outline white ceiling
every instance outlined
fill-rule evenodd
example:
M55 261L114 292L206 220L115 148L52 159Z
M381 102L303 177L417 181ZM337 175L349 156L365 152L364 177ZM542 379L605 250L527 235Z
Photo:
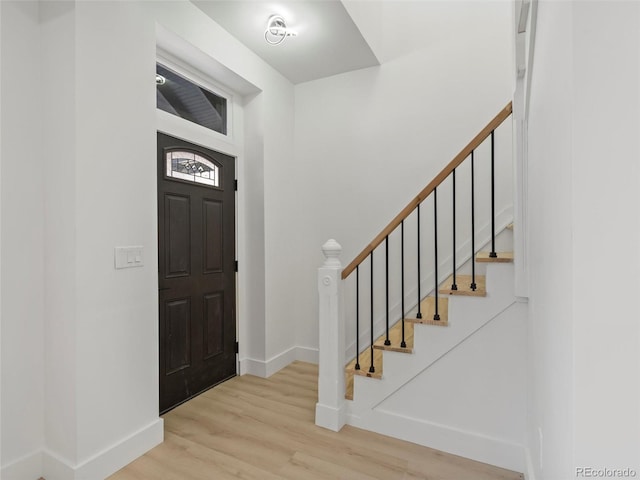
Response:
M345 72L378 65L379 61L376 57L340 0L305 1L234 0L191 0L194 4L293 83L296 84ZM297 31L298 36L287 38L281 45L273 46L266 43L264 36L267 20L273 14L283 15L288 27Z
M509 0L253 0L190 0L198 7L272 66L295 84L389 62L419 50L434 48L441 42L463 38L471 39L478 34L486 34L487 25L494 23L498 15L511 14L504 6ZM276 46L268 45L263 37L267 19L276 13L284 16L290 28L299 32L297 37L287 38L283 44Z

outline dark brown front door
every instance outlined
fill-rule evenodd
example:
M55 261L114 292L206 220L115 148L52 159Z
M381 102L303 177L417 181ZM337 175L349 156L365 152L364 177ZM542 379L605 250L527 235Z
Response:
M236 374L235 349L235 169L235 159L158 132L158 206L159 296L160 414Z

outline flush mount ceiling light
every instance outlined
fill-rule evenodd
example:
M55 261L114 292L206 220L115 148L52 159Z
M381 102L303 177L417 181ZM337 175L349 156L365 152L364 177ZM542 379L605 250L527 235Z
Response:
M297 36L296 32L286 27L286 23L283 17L279 15L272 15L268 20L266 29L264 35L266 42L272 45L278 45L284 42L285 38L291 36Z

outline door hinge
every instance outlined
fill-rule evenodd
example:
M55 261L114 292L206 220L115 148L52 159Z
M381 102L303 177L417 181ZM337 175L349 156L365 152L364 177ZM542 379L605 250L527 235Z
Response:
M236 180L238 179L234 180L234 188L236 192L238 189L238 180Z
M238 354L239 352L239 343L237 340L235 343L235 353Z
M235 272L238 272L238 263L237 259L234 263L234 268Z

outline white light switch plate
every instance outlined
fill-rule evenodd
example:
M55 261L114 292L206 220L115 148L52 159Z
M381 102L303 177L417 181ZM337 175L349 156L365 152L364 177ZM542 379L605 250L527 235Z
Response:
M140 267L144 265L143 258L143 246L128 246L126 247L115 247L115 268L118 269L136 267Z

